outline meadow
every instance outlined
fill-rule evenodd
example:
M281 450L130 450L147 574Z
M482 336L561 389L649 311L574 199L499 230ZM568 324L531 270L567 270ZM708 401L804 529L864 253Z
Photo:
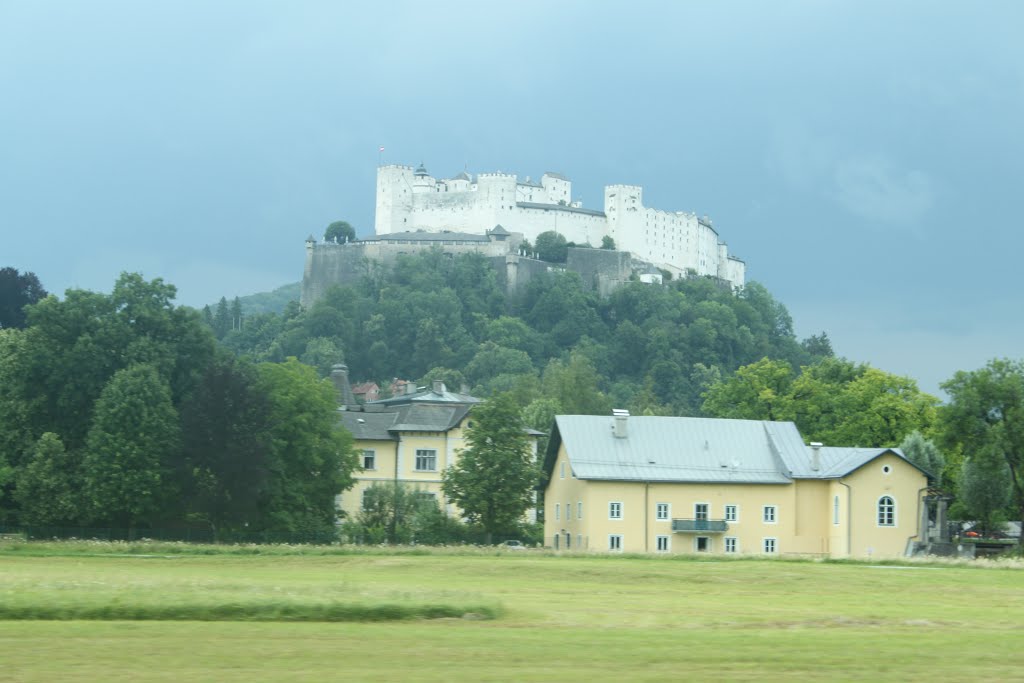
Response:
M897 681L1024 680L1024 666L1018 660L1024 641L1024 570L1019 563L869 563L784 560L576 555L529 551L186 546L182 544L38 543L0 542L0 681L120 680L143 681L646 681L691 680L788 681L795 679Z

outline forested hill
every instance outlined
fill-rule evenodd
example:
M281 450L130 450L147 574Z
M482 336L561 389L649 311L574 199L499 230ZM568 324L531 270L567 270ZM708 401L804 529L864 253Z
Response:
M447 256L439 251L401 257L393 269L365 279L356 287L335 288L306 312L293 303L282 313L250 313L242 304L243 324L221 334L224 346L260 361L280 361L292 355L326 373L332 364L344 360L354 380L377 380L383 387L395 377L416 380L440 377L454 385L467 384L475 395L485 397L499 391L513 391L523 406L539 398L558 399L560 411L602 412L612 405L654 414L699 415L703 391L741 366L769 357L798 368L832 355L826 336L797 341L787 309L758 283L751 283L737 296L717 282L706 278L674 281L664 286L629 283L604 300L587 290L576 273L554 271L507 296L486 259L478 255Z

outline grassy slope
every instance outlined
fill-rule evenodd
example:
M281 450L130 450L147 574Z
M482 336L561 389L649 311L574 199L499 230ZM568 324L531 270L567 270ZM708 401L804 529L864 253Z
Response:
M441 601L505 605L505 616L492 622L449 619L387 623L351 623L0 621L1 680L191 680L519 680L790 680L799 676L820 680L1013 680L1024 675L1013 654L1024 641L1024 586L1020 571L962 567L877 568L864 565L753 561L708 562L596 557L555 557L511 553L497 556L393 555L310 556L22 557L0 554L0 600L27 593L32 600L61 604L82 600L237 602L286 599L315 600L348 595L364 601Z

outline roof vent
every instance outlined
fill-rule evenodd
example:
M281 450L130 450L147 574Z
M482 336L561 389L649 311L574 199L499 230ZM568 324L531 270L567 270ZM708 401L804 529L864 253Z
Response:
M627 426L629 415L629 411L624 409L613 409L612 413L613 417L613 426L614 436L617 438L627 438Z

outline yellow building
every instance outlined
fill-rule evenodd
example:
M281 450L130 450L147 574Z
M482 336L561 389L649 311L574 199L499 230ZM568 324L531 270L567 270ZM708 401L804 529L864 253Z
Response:
M625 411L616 411L612 417L557 415L545 460L547 479L544 499L545 543L555 549L671 553L724 553L837 557L896 557L904 555L920 537L928 475L907 460L897 448L830 448L815 444L806 446L793 423L705 418L631 416Z
M471 425L471 409L481 401L467 394L451 392L442 381L435 380L429 388L418 389L415 384L407 384L406 393L387 399L357 405L351 396L346 367L338 365L331 373L342 404L339 413L342 425L353 434L361 468L354 473L355 486L337 497L337 504L347 518L353 518L363 506L363 495L373 484L398 482L437 499L442 510L451 515L458 515L462 512L446 500L441 489L443 470L457 462L459 451L466 447L465 429ZM541 432L526 430L533 436L532 446L536 454L536 438Z

